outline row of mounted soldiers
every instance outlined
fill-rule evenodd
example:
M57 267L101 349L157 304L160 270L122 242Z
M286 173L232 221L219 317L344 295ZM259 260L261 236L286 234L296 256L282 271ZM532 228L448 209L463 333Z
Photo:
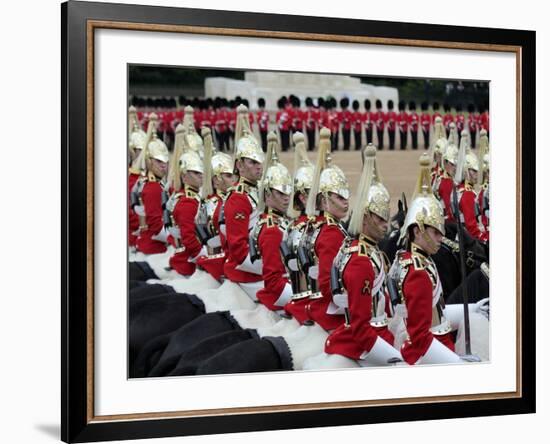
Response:
M321 128L316 165L307 158L304 136L298 132L294 134L295 158L293 175L278 159L278 135L270 132L266 154L252 132L247 107L239 106L233 156L215 150L210 128L203 128L200 136L195 129L192 107L186 108L184 122L176 129L175 144L171 159L166 145L157 137L155 115L150 116L147 134L141 130L134 109L130 110L129 149L133 160L129 178L130 207L129 246L146 255L162 254L170 250L169 268L183 279L191 279L197 269L204 270L218 281L230 281L254 300L281 316L293 318L303 325L316 323L329 333L325 345L326 354L344 356L363 365L450 363L463 361L455 351L455 330L465 323L466 312L488 315L488 300L484 299L473 304L443 304L441 278L432 257L445 241L446 218L454 217L469 230L470 196L479 169L465 137L457 150L453 133L448 140L440 121L436 120L438 138L433 150L420 156L418 179L411 203L393 241L402 246L391 263L378 244L387 240L390 226L390 196L382 181L376 160L376 149L371 143L360 153L363 166L349 222L350 188L345 173L331 159L330 129ZM450 164L455 167L451 190L454 207L446 202L444 180L451 176ZM149 277L162 277L154 270L149 270ZM437 184L437 196L433 191L432 184Z

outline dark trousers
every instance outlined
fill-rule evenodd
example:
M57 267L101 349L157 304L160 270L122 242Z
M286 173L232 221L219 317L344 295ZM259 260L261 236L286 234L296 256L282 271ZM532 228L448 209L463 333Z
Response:
M390 150L394 150L395 144L395 136L396 132L394 128L393 130L388 130L389 140L389 148Z
M268 132L265 130L260 130L261 141L262 149L265 153L267 150L267 136Z
M222 132L218 132L216 131L215 133L217 141L218 146L221 152L225 150L229 151L230 150L229 141L229 133L226 131Z
M382 129L377 129L378 145L378 149L383 149L384 142L383 140L384 130Z
M343 149L345 150L349 150L350 146L350 136L351 130L349 129L342 129L343 140L344 144Z
M428 149L429 147L429 130L425 130L423 129L424 145L425 149Z
M366 138L367 144L372 144L373 142L373 133L372 128L370 129L366 129Z
M338 131L331 133L331 151L337 151L338 149L339 138L338 137Z
M407 145L407 131L404 131L400 130L400 148L401 150L405 150Z
M475 149L476 135L476 131L470 131L471 145L472 150L474 147Z
M308 150L310 151L314 150L315 146L315 129L307 129L306 131L308 143Z
M355 149L356 150L360 150L361 148L361 132L360 130L358 131L354 131Z
M419 149L418 148L418 131L411 131L412 148L415 150Z
M281 130L280 133L281 137L281 141L282 151L287 151L290 145L290 135L289 130Z

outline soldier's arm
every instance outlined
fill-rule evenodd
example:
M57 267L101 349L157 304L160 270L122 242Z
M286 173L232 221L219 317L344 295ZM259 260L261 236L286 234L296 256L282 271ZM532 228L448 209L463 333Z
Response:
M142 194L143 205L145 209L146 221L149 230L157 235L163 227L162 216L162 189L159 183L155 182L149 182L144 187Z
M484 242L488 240L487 233L485 233L480 230L475 212L475 197L474 193L470 192L465 192L462 196L459 206L461 211L464 216L464 224L468 232L474 237L479 240Z
M246 195L234 192L226 202L224 207L227 245L229 251L229 255L238 263L242 263L248 255L249 251L249 233L248 229L249 221L252 210L251 206Z
M345 270L344 277L344 284L347 290L352 332L355 342L364 350L368 352L372 349L377 338L377 333L370 324L372 309L372 290L374 279L374 272L370 260L366 257L361 257L354 260L350 260Z
M281 243L284 235L278 227L269 227L265 226L262 230L259 240L259 247L262 257L263 265L262 272L262 276L264 283L264 288L270 293L275 295L279 298L275 300L274 305L281 308L289 301L293 293L290 283L286 276L286 269L283 263L280 251L278 247Z
M421 355L428 349L433 339L433 336L430 330L432 322L432 285L429 276L425 270L416 270L412 265L403 284L403 292L405 297L407 313L407 332L411 341L416 349L422 350Z
M190 258L193 258L197 256L201 250L202 246L195 233L195 218L199 204L196 199L182 198L178 203L174 212L174 218L180 230L181 236L181 242Z

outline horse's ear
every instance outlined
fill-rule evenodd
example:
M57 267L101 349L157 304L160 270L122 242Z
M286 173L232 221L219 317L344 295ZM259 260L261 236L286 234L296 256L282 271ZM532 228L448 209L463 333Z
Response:
M403 204L401 200L398 200L398 212L401 212L399 213L403 212Z

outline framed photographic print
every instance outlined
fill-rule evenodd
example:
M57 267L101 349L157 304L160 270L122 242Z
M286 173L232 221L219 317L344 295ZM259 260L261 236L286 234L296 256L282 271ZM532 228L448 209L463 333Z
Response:
M62 334L62 438L66 443L526 413L535 412L535 302L534 295L535 197L535 32L508 30L69 1L62 5L62 189L63 193ZM363 264L346 277L346 268L367 254L369 224L352 216L367 211L380 218L383 233L396 249L379 246L390 258L381 260L373 278L365 277ZM288 205L304 214L304 230L312 229L294 253L261 245L262 230L274 226L291 233L282 221ZM406 278L408 268L429 280L429 308L415 308ZM216 189L220 190L220 215L204 216L210 235L201 239L201 210ZM314 199L298 200L297 170L308 163ZM383 183L388 215L369 203L369 185ZM340 241L324 269L321 256L334 239L323 235L323 226L337 231ZM231 266L236 230L245 227L244 256ZM212 156L228 159L228 190L220 188L223 171L213 171ZM425 325L428 342L417 356L411 351L419 334L414 325ZM271 260L280 263L276 297L269 298ZM302 317L288 306L301 295L309 301ZM365 339L366 331L377 331L386 353ZM155 221L146 187L154 188L159 210ZM243 210L225 204L237 193L247 202ZM369 296L368 311L363 312L353 294ZM203 260L222 258L218 274ZM432 233L438 248L422 257L431 245L426 233ZM182 227L188 218L191 224L191 246ZM446 177L452 185L445 200L441 179ZM368 313L367 326L357 327L361 314ZM435 257L438 249L449 254L449 262ZM187 172L200 173L199 183L188 178ZM326 301L318 318L312 307ZM352 341L361 342L358 352L349 351ZM416 207L426 217L409 218ZM330 346L347 337L343 349ZM428 313L429 319L414 320L418 313ZM422 196L438 205L419 204ZM257 179L247 178L258 164ZM471 207L465 207L467 194L472 193ZM178 217L177 204L188 204ZM214 188L206 194L204 178ZM305 268L309 252L314 262Z

